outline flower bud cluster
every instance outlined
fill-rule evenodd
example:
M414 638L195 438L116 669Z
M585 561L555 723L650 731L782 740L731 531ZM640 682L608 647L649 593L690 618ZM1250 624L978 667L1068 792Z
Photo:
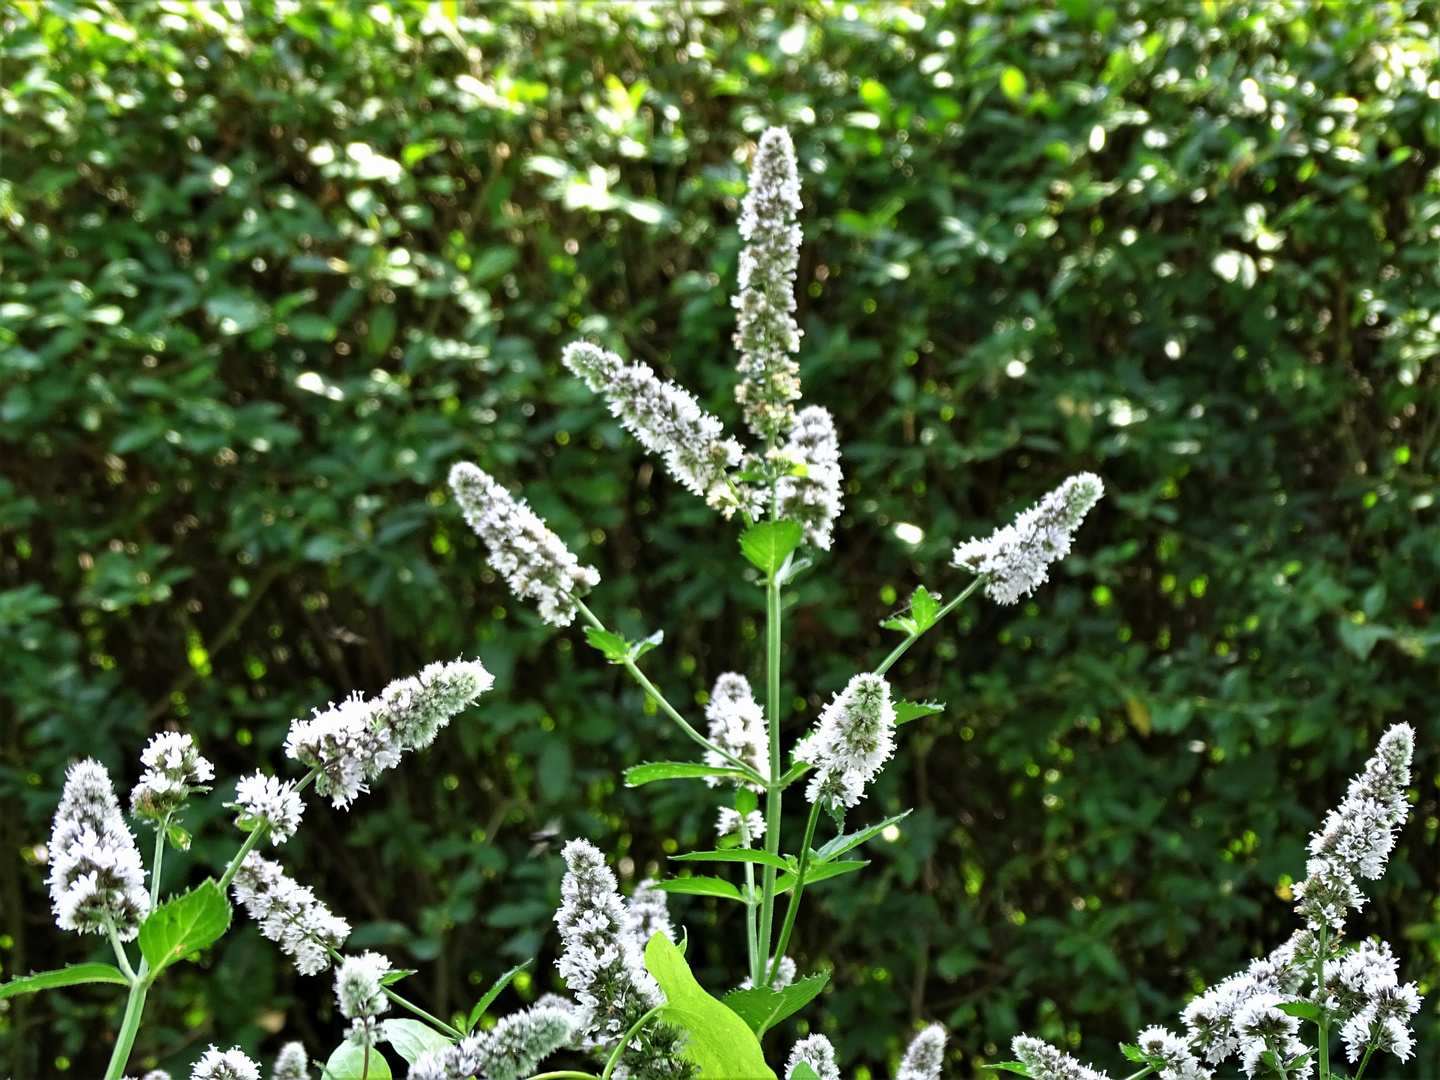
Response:
M222 1051L211 1045L193 1067L190 1080L260 1080L261 1075L258 1065L237 1047Z
M914 1037L902 1058L899 1069L896 1074L896 1080L938 1080L943 1063L944 1048L947 1040L946 1029L936 1022L928 1026Z
M568 868L562 880L562 904L555 915L563 946L557 969L586 1013L581 1033L594 1036L601 1048L610 1049L648 1010L664 1002L663 993L643 964L643 957L627 927L627 914L615 880L599 851L591 843L579 839L568 842L562 852ZM651 1022L634 1037L621 1055L620 1064L638 1080L684 1080L693 1069L679 1054L684 1040L683 1032L663 1022Z
M1158 1070L1159 1080L1210 1080L1211 1071L1204 1068L1192 1052L1188 1040L1157 1026L1145 1030L1138 1036L1137 1043L1141 1051L1152 1058L1158 1058L1163 1063Z
M1095 474L1083 473L1066 480L1060 487L1046 495L1039 504L1022 512L1013 524L1002 527L986 538L967 541L954 548L952 564L972 571L986 580L985 593L1000 604L1014 604L1048 579L1048 566L1069 553L1073 536L1088 512L1103 494L1103 484Z
M461 1080L480 1075L489 1080L518 1080L533 1073L541 1060L571 1043L579 1028L582 1015L567 1003L547 995L550 1000L542 999L527 1009L503 1018L490 1030L471 1034L443 1051L426 1053L411 1067L409 1080Z
M755 434L771 442L792 424L792 402L800 397L798 366L791 356L798 351L801 333L792 315L795 309L794 287L802 233L795 219L801 206L799 179L793 143L787 128L771 127L761 135L751 170L749 189L743 201L739 230L746 243L739 257L738 293L731 302L739 312L734 342L741 354L738 369L742 376L735 393Z
M542 620L557 626L570 625L577 611L574 600L587 594L600 580L597 570L582 566L559 538L523 499L517 501L509 490L474 464L464 462L453 465L447 481L469 526L486 544L492 566L501 574L518 597L536 599Z
M825 1036L817 1034L800 1039L794 1046L786 1066L786 1080L791 1080L798 1065L803 1062L811 1068L820 1080L839 1080L840 1076L833 1046Z
M299 885L276 863L265 859L252 851L244 858L231 885L234 898L259 925L262 935L275 942L293 958L297 969L303 974L316 974L330 967L329 950L339 950L350 933L349 923L331 913L309 888Z
M297 1041L284 1044L276 1058L273 1074L273 1080L309 1080L308 1066L309 1062L303 1044Z
M895 712L888 683L882 676L868 673L854 676L843 691L823 709L815 731L796 747L795 760L811 764L816 768L807 788L807 797L811 803L821 802L831 814L843 814L843 809L855 806L864 795L864 788L879 772L894 750Z
M144 871L134 836L124 821L108 772L96 761L88 759L70 766L61 799L54 818L49 847L51 866L48 884L57 925L62 929L101 934L114 930L122 942L132 940L150 909Z
M804 543L827 552L831 548L833 524L842 509L840 450L832 415L821 406L809 406L799 412L781 453L796 465L805 467L804 475L783 475L776 483L777 512L782 519L800 521L804 530Z
M131 813L157 822L174 812L194 790L208 791L203 785L214 777L213 765L199 753L190 735L165 731L152 737L140 757L145 770L130 795Z
M1016 1058L1025 1065L1031 1080L1109 1080L1108 1074L1093 1069L1084 1065L1068 1054L1062 1052L1039 1039L1021 1035L1012 1039L1011 1048Z
M382 980L391 970L390 960L383 955L368 951L358 956L346 957L339 965L336 972L335 994L341 1014L353 1022L346 1037L348 1041L358 1046L373 1047L381 1040L377 1017L390 1007L382 987Z
M723 438L723 423L702 410L693 396L673 383L660 381L649 366L641 362L626 364L618 355L581 340L567 345L562 356L565 366L583 379L592 391L605 394L612 413L648 450L660 454L669 472L694 494L720 501L726 489L725 470L739 463L742 449L733 439Z
M249 830L264 822L269 823L269 841L274 845L282 844L296 832L303 814L304 805L294 783L257 772L238 780L235 807L241 812L236 824Z
M1341 1029L1350 1062L1356 1062L1372 1045L1405 1061L1413 1054L1414 1040L1409 1027L1410 1019L1420 1008L1421 1000L1416 983L1399 984L1398 965L1388 944L1366 940L1331 964L1326 964L1326 988L1331 991L1336 1013L1345 1020Z
M717 678L705 708L709 740L727 753L754 769L759 775L768 777L770 773L770 759L768 733L763 710L754 697L749 681L740 673L726 672ZM705 763L718 768L730 767L732 763L715 751L706 750ZM716 786L722 778L713 776L704 778L709 786ZM751 785L756 791L764 791L762 786Z
M367 782L398 763L402 751L426 746L434 739L436 731L493 685L493 678L478 661L455 661L427 666L418 677L394 681L370 701L357 694L314 714L311 719L294 721L286 741L286 755L320 771L315 787L322 794L329 794L335 807L348 807L361 792L369 790Z

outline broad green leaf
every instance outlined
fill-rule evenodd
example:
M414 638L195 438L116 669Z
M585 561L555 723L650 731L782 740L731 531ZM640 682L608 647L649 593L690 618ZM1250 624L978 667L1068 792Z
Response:
M393 1019L382 1022L383 1036L408 1064L414 1065L424 1053L442 1051L451 1045L451 1040L421 1021L410 1019Z
M940 607L940 596L929 593L924 587L917 587L911 599L911 616L916 626L918 632L922 632L933 626Z
M615 633L598 629L594 627L586 627L586 635L589 643L604 655L606 659L612 663L621 663L627 658L629 651L629 644L623 636Z
M711 776L717 776L744 779L746 775L738 770L690 763L662 762L664 763L648 763L633 767L625 772L625 782L627 786L634 787L660 780L683 778L701 778Z
M685 1030L691 1036L682 1053L699 1068L701 1075L709 1080L775 1080L775 1074L768 1067L756 1035L736 1013L703 990L695 979L678 948L662 934L656 933L645 949L645 966L664 992L667 1002L661 1014L665 1021Z
M510 981L533 962L528 960L523 963L512 968L500 976L485 993L472 1010L466 1023L466 1033L472 1031L486 1011Z
M1298 1001L1280 1004L1276 1007L1279 1011L1304 1020L1317 1021L1323 1016L1321 1009L1315 1005L1308 1002Z
M392 1080L392 1073L388 1063L377 1048L363 1048L345 1041L331 1054L324 1067L324 1080Z
M734 809L742 816L747 816L758 808L758 796L755 791L748 787L741 786L736 789Z
M902 700L895 702L896 720L897 725L909 722L924 716L938 713L943 711L944 707L943 703L933 702L918 703Z
M808 866L804 878L806 886L846 873L856 871L869 864L868 860L864 861L829 862ZM776 884L776 892L786 892L793 888L796 882L795 874L785 873L778 878Z
M183 827L177 824L172 823L167 826L167 839L171 847L178 851L188 851L191 843L191 836Z
M774 574L799 544L803 531L799 522L788 520L759 522L748 529L740 536L740 543L744 557L768 577Z
M716 878L701 876L678 878L657 883L652 887L666 892L680 894L713 896L740 901L744 898L734 884Z
M86 963L55 970L18 977L0 985L0 1000L16 995L47 989L86 983L108 983L128 985L128 981L120 970L112 965L101 963Z
M770 987L756 987L733 991L724 997L724 1004L738 1014L758 1037L770 1027L801 1009L819 994L828 980L828 971L801 979L778 991Z
M789 1073L789 1080L819 1080L819 1076L809 1064L808 1062L801 1061L796 1064L794 1070Z
M1021 1076L1029 1077L1028 1067L1020 1062L999 1062L985 1066L988 1068L996 1070L1002 1070L1017 1074Z
M155 909L139 927L138 944L153 974L219 939L227 930L231 921L231 907L215 881L209 878L192 891L175 898Z
M1144 1053L1137 1045L1129 1044L1121 1044L1120 1048L1125 1056L1130 1060L1139 1063L1148 1063L1148 1057Z
M892 816L877 824L832 839L815 852L815 861L822 863L827 862L851 850L878 835L886 828L904 819L911 811L907 810L900 814Z
M703 861L749 863L758 863L775 867L783 871L793 869L792 862L777 855L773 855L761 849L739 848L726 850L689 853L671 857L676 861Z
M1390 628L1368 622L1357 624L1349 619L1341 618L1336 623L1337 634L1345 648L1362 661L1367 659L1376 644L1381 640L1392 638L1395 634Z

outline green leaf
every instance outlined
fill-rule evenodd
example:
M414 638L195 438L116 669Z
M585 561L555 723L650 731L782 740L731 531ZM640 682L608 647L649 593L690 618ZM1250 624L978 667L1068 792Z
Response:
M944 708L943 703L935 702L918 703L902 700L895 703L897 725L909 722L924 716L942 712Z
M828 862L808 867L804 879L807 886L820 881L860 869L870 864L866 861ZM781 875L777 880L776 885L777 893L783 893L793 888L796 882L795 875L789 873Z
M1357 624L1349 619L1343 618L1337 621L1337 634L1345 648L1362 661L1368 658L1375 645L1381 640L1392 638L1394 634L1390 628L1368 622Z
M225 933L231 922L231 907L215 881L209 878L195 889L156 908L139 927L138 944L153 974L212 943Z
M336 326L327 318L321 315L312 313L300 313L291 317L288 322L291 334L298 341L332 341L336 334Z
M1298 1018L1318 1022L1323 1016L1322 1010L1315 1005L1308 1002L1298 1001L1280 1004L1276 1007L1279 1011Z
M742 817L747 816L758 808L758 795L749 787L741 786L736 789L734 808Z
M799 522L788 520L760 522L746 530L740 537L741 550L746 559L768 576L773 576L799 544L803 531Z
M324 1080L391 1080L392 1074L389 1065L377 1048L365 1048L345 1041L331 1054L324 1067Z
M691 1036L681 1054L696 1065L706 1080L775 1080L775 1075L766 1063L757 1036L740 1016L703 990L695 979L678 948L662 934L656 933L645 949L645 965L664 992L667 1002L661 1014L666 1021L684 1029Z
M466 1024L466 1033L472 1031L486 1011L509 982L524 969L530 966L532 962L528 960L523 963L512 968L500 976L496 981L486 992L472 1010Z
M615 633L598 629L594 627L586 627L587 638L590 644L604 655L606 659L612 663L622 663L629 655L629 644L623 636Z
M184 828L177 824L172 823L167 826L167 839L171 847L178 851L184 852L189 850L191 842L191 836Z
M1149 1058L1138 1046L1130 1044L1122 1044L1120 1048L1125 1056L1130 1060L1139 1063L1149 1063Z
M735 769L688 763L663 762L665 763L648 763L630 768L625 774L625 784L629 787L636 787L659 780L682 778L699 778L714 776L745 779L747 775Z
M414 1065L424 1053L442 1051L451 1045L451 1040L423 1022L411 1019L393 1019L382 1022L383 1036L409 1065Z
M908 810L886 819L881 822L854 832L836 837L828 842L815 852L815 860L821 863L828 862L862 844L879 834L886 828L904 819L912 811Z
M678 878L657 883L651 887L670 893L694 895L714 896L739 901L743 899L740 892L733 884L716 878L701 876Z
M383 986L391 986L412 974L416 974L418 969L395 969L388 972L380 978L380 984ZM355 947L353 937L351 938L351 947Z
M792 862L763 850L748 848L738 848L726 850L689 853L671 857L676 861L704 861L750 863L758 863L775 867L783 871L792 869Z
M128 980L118 968L105 963L86 963L55 970L18 977L0 985L0 1000L16 995L47 989L86 983L108 983L128 985Z
M1030 1076L1027 1066L1020 1062L999 1062L985 1066L991 1069L1008 1071L1026 1077Z
M818 995L828 980L828 972L803 978L778 991L770 987L757 987L733 991L724 997L724 1004L740 1016L757 1036L762 1035L770 1027L801 1009Z
M917 588L912 596L911 603L911 616L917 628L917 632L922 632L934 625L940 607L938 595L932 595L923 586Z
M659 630L641 641L630 645L629 653L630 659L638 659L663 642L664 635L663 630Z

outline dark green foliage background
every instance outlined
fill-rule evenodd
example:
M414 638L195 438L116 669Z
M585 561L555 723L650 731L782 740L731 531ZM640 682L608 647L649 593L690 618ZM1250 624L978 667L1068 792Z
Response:
M1440 195L1435 7L1415 2L862 5L529 5L6 2L0 52L0 958L7 976L105 952L52 926L40 857L67 761L94 754L128 787L147 736L169 725L193 732L225 782L189 812L195 848L166 864L172 889L222 866L237 841L221 806L242 769L288 769L281 747L291 717L460 653L484 658L498 688L345 815L316 802L282 860L401 966L419 1003L448 1016L515 960L538 956L534 979L504 997L507 1008L552 986L560 840L583 834L620 857L627 887L676 847L708 846L719 794L694 784L624 790L622 768L691 751L573 629L555 634L497 583L441 486L449 463L467 457L512 482L603 577L594 606L626 632L666 631L645 665L674 701L689 702L728 667L758 675L759 590L740 576L736 532L663 476L556 361L563 343L584 332L679 379L730 421L736 219L747 147L767 122L792 125L806 197L800 293L805 397L836 412L849 484L835 551L801 582L787 620L787 743L813 720L823 699L893 643L877 625L919 581L953 596L948 551L1083 467L1102 474L1110 491L1051 584L1015 609L979 601L915 649L895 674L906 696L944 700L946 711L906 729L900 754L854 821L915 805L898 842L871 844L864 875L814 889L796 936L801 971L833 967L831 987L804 1018L836 1041L848 1075L887 1075L914 1021L942 1019L953 1031L951 1075L971 1075L1026 1029L1118 1069L1117 1044L1292 931L1286 883L1303 872L1305 839L1387 724L1405 719L1420 731L1415 814L1354 932L1385 934L1427 995L1417 1059L1385 1076L1440 1072L1436 655ZM327 978L298 978L242 918L237 933L154 992L136 1058L179 1070L211 1041L271 1054L288 1037L322 1052L339 1036ZM0 1015L1 1072L99 1074L120 1013L113 987L16 999ZM717 992L739 980L743 947L735 911L678 898L702 979ZM925 530L914 548L893 533L900 521ZM778 1065L797 1027L766 1042Z

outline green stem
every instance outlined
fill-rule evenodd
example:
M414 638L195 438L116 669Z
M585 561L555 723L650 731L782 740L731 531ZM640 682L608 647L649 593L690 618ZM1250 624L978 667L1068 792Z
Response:
M765 985L770 985L775 979L781 958L785 955L799 906L820 809L820 801L812 804L798 863L795 886L792 890L784 921L775 951L775 956Z
M113 925L108 926L108 935L117 959L118 965L133 985L138 978L129 961L128 956L119 940L118 935Z
M593 1074L582 1072L561 1070L532 1075L526 1080L601 1080Z
M105 1080L121 1080L131 1052L140 1024L149 983L144 980L138 980L131 985L126 1009L105 1076Z
M651 1009L641 1016L624 1035L608 1059L601 1076L600 1080L609 1080L623 1052L630 1040L638 1033L642 1026L667 1006L663 1004Z
M670 705L663 695L640 670L633 660L627 657L621 663L646 692L669 717L692 739L700 745L718 754L732 766L746 774L746 779L753 783L766 784L766 778L759 775L756 771L703 736ZM572 596L572 600L588 623L598 630L605 631L604 625L580 599Z
M402 997L388 987L381 987L384 994L392 1001L432 1024L452 1039L457 1040L464 1037L464 1033L429 1013L423 1009Z
M171 818L171 814L167 812L157 827L155 851L152 866L152 880L150 896L150 907L152 911L158 906L160 891L163 860L168 828Z
M760 970L756 923L757 907L755 887L754 864L747 862L744 866L746 889L746 926L749 967L753 984L755 973ZM754 847L743 815L738 823L742 846L748 848Z
M769 854L778 856L780 847L782 774L779 728L780 720L780 666L782 626L781 589L773 576L766 582L767 598L767 723L769 739L770 775L766 784L766 820L765 849ZM765 865L762 872L762 891L758 947L758 958L762 976L770 961L777 869L772 865ZM771 498L772 520L776 494L772 484ZM753 980L758 988L769 984L763 978Z
M1124 1079L1126 1080L1139 1080L1154 1071L1154 1067L1148 1064L1144 1069L1141 1070Z
M1325 1000L1324 963L1326 952L1326 925L1322 922L1318 932L1318 943L1316 966L1317 994L1321 997L1320 1007L1321 1013L1317 1023L1318 1032L1319 1080L1331 1080L1331 1073L1329 1061L1329 1015Z
M223 894L232 881L245 857L270 831L270 822L263 818L260 823L253 829L229 864L217 885ZM297 793L305 790L317 777L320 771L318 767L312 767L296 786Z
M1371 1056L1376 1048L1376 1044L1373 1040L1368 1046L1355 1075L1355 1080L1360 1080Z
M958 595L939 609L931 626L937 625L943 618L967 598L986 580L982 577L978 577ZM918 633L911 633L898 645L874 671L875 675L883 675L910 647L924 631Z

